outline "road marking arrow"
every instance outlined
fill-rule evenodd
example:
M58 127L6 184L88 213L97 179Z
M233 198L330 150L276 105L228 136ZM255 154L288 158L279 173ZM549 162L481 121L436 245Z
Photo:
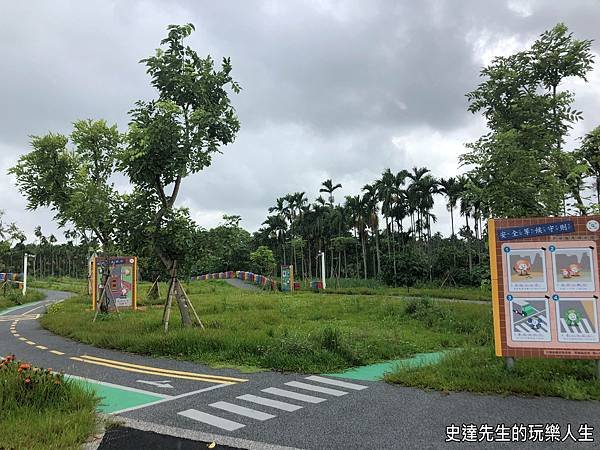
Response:
M173 389L174 387L170 384L170 380L158 381L138 380L137 381L137 382L145 384L152 385L157 387Z

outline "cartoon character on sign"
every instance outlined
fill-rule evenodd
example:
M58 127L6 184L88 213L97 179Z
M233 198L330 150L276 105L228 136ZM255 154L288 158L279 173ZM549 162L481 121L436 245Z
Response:
M569 269L571 273L571 276L576 277L580 276L581 269L581 265L576 263L574 263L569 265Z
M560 270L560 274L561 274L563 278L571 278L572 274L570 269L568 268L563 268L561 269Z
M531 269L531 263L526 259L520 259L514 264L513 269L517 273L521 276L528 276Z
M568 326L578 326L581 321L581 313L574 309L569 309L568 311L567 309L565 316L565 320Z
M537 317L530 317L529 319L528 317L527 323L531 329L536 330L540 329L542 324L540 319Z

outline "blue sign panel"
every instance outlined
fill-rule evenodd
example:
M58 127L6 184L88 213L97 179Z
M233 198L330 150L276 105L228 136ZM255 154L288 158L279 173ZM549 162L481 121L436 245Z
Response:
M571 233L575 231L575 227L573 221L561 221L563 222L558 222L507 228L501 228L497 230L498 240L503 241L533 237L558 234Z

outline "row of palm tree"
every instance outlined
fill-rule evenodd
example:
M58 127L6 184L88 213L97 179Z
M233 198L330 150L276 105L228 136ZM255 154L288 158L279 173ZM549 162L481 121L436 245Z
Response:
M271 246L279 257L282 264L293 264L304 279L316 274L318 261L315 257L320 251L329 255L328 272L331 277L347 276L376 277L381 274L383 261L390 261L396 274L396 256L407 245L427 245L432 239L432 225L438 218L432 213L436 197L444 195L450 216L451 228L451 239L466 239L481 240L483 236L482 219L484 215L481 204L477 198L477 182L464 176L437 179L426 166L409 170L401 170L395 173L388 169L384 170L381 177L364 186L359 194L346 196L343 203L336 202L335 192L343 186L328 179L322 182L319 191L320 195L310 204L304 192L296 192L277 198L256 237ZM460 215L465 217L465 225L457 237L454 217L457 207ZM473 263L469 257L469 268Z

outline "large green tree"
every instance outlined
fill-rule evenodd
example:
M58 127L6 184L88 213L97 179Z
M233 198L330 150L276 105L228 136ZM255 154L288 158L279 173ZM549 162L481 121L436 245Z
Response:
M561 83L566 79L572 77L584 79L592 66L593 60L590 50L591 41L574 39L564 24L559 24L540 36L530 49L505 57L497 57L480 73L485 79L475 90L467 94L469 109L472 113L482 112L491 131L475 142L467 145L469 151L462 156L462 161L469 166L472 176L485 188L480 191L482 208L497 216L525 216L558 214L565 209L564 200L573 190L573 178L568 179L569 174L561 177L560 168L564 161L561 155L565 135L575 122L581 119L582 113L573 109L574 94L566 90L560 90Z
M141 205L152 220L143 227L138 227L138 231L154 241L154 250L168 270L181 255L172 251L169 244L164 245L157 239L176 210L176 202L183 178L200 171L209 165L213 154L220 152L221 146L232 143L239 128L239 122L229 98L229 90L238 93L240 88L230 75L231 67L229 59L224 58L220 70L215 69L213 59L209 56L202 58L190 47L184 43L194 29L193 24L168 26L168 36L161 41L162 48L157 49L155 55L141 61L146 65L152 84L158 90L158 98L150 101L138 101L135 108L130 112L131 118L126 146L121 154L120 167L129 177L136 190L147 197ZM139 207L134 203L131 207Z
M111 176L115 169L116 157L121 141L121 136L114 125L110 126L103 120L82 120L74 123L74 129L70 137L72 144L69 148L69 137L59 134L49 133L43 136L33 136L31 140L32 151L20 157L17 164L8 171L15 175L18 188L27 200L27 208L33 210L43 207L49 207L54 211L56 220L61 227L70 222L80 233L90 233L107 248L114 242L115 213L120 203L120 197L111 181Z

